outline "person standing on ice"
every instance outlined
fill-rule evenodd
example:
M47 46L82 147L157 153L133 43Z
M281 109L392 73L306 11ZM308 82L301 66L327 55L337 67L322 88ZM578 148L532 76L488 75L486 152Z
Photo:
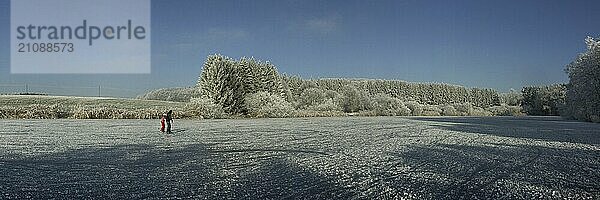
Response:
M166 117L167 131L166 129L167 134L171 134L172 133L171 128L171 127L173 120L172 115L173 111L171 110L169 110L166 115Z
M165 126L167 114L163 114L161 120L161 126L160 131L163 133L165 133Z

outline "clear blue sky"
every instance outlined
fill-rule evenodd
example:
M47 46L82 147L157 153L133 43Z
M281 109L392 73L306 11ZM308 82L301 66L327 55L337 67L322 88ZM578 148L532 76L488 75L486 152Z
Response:
M519 89L525 85L537 85L569 81L563 67L585 50L584 37L589 36L600 37L600 11L600 0L537 0L533 1L523 0L490 1L484 0L432 1L405 0L385 1L303 1L299 0L245 1L152 0L152 74L146 75L10 75L9 26L10 6L8 0L0 0L0 93L10 90L22 90L17 85L28 83L32 85L32 90L48 91L54 94L95 95L97 91L86 87L101 85L107 88L106 95L133 96L155 88L190 86L195 84L205 57L210 54L218 53L231 57L251 56L274 63L281 72L308 78L331 77L344 77L396 79L418 82L442 82L473 87L483 87L506 91L512 88ZM58 85L72 89L60 89L49 87Z

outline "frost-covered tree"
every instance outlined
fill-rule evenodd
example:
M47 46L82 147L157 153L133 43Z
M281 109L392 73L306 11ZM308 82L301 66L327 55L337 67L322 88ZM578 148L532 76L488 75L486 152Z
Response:
M242 57L237 63L239 67L242 72L244 83L245 93L250 94L258 92L268 92L272 94L280 95L282 97L286 98L287 93L284 86L281 81L283 81L281 76L274 65L267 61L266 62L262 62L253 58L248 58Z
M287 77L283 78L296 98L307 88L317 87L326 90L331 90L343 94L346 86L352 85L357 89L365 92L372 96L379 94L386 94L404 101L415 101L422 104L438 105L442 104L463 103L471 103L476 106L485 108L496 105L500 105L500 98L496 91L489 89L481 89L475 88L471 89L460 86L440 83L410 83L405 81L395 80L359 79L324 79L306 80L295 77Z
M318 88L308 88L303 91L297 100L298 108L305 109L308 107L320 104L327 100L325 90Z
M342 93L341 91L342 97L337 100L339 105L341 105L344 111L350 113L354 112L370 110L372 107L372 102L370 96L366 91L357 89L354 85L347 85L342 88Z
M525 112L529 115L558 115L561 113L559 112L564 106L565 100L566 86L563 84L552 84L554 85L540 86L530 86L524 87L522 91L523 97L522 106Z
M396 98L394 98L386 94L377 94L372 98L373 103L372 107L376 115L383 116L407 116L411 114L411 110L400 100Z
M198 82L198 86L202 97L212 100L216 104L221 105L227 113L237 114L246 112L244 104L245 98L248 94L253 94L259 92L266 92L270 94L277 95L285 99L291 98L291 94L284 84L282 78L277 71L275 66L268 62L262 62L252 58L242 58L238 61L232 59L221 55L209 55L205 62Z
M243 76L238 64L233 59L219 55L209 55L206 60L201 74L199 79L198 84L202 97L211 100L216 104L222 106L225 111L229 113L238 113L242 111L243 107L243 101L245 96L244 89L244 81Z
M248 94L245 98L246 103L245 104L248 116L261 118L266 117L280 118L293 116L294 110L293 106L278 94L271 94L267 92L262 91L252 94Z
M586 121L600 122L600 39L595 39L591 37L587 37L585 41L587 45L587 51L581 54L565 68L568 74L570 80L567 86L567 94L566 107L564 115L568 117Z
M512 106L521 106L521 104L523 100L523 94L519 91L517 91L513 89L511 89L510 92L506 93L503 93L499 94L500 99L500 103L505 105Z

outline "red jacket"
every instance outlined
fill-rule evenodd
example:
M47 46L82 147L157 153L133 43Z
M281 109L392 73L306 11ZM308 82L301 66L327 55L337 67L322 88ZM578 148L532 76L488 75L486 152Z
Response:
M165 131L165 121L166 121L165 117L162 117L161 120L161 126L160 131L163 132Z

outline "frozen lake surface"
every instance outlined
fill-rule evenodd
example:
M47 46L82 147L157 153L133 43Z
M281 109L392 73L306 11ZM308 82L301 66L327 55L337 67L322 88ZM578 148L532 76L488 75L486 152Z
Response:
M174 125L176 132L170 135L159 133L159 120L1 120L0 137L0 199L94 198L105 199L150 198L241 199L364 199L500 199L570 198L581 199L600 199L600 124L568 121L553 117L347 117L339 118L259 119L223 120L177 120Z

